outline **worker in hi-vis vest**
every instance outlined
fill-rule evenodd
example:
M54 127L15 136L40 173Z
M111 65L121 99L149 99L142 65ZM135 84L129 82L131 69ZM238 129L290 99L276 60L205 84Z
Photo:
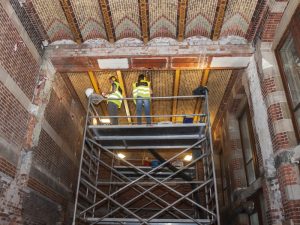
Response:
M142 123L142 117L141 119L142 113L142 109L144 106L144 110L145 116L149 116L150 114L150 100L152 92L149 81L147 81L144 74L140 74L138 78L138 81L133 84L133 96L136 107L137 123L140 124ZM151 124L151 119L150 117L146 117L146 120L147 124Z
M114 116L118 116L118 109L120 109L122 102L122 90L116 77L115 76L111 76L109 79L110 85L111 83L111 88L109 92L107 93L102 93L103 96L107 97L108 111L110 117L110 121L112 125L118 125L118 118L116 117L111 117Z

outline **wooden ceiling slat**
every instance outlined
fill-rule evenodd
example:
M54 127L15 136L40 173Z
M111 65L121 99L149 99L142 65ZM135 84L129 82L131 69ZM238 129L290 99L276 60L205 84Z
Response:
M180 70L176 70L175 74L175 78L173 92L173 96L178 96L179 91L180 79ZM172 110L172 115L178 114L177 113L177 107L178 99L173 99ZM172 122L176 122L177 117L172 117Z
M76 42L78 43L82 43L83 41L83 39L79 28L78 23L73 10L70 0L59 0L60 3L64 12L65 16L67 20L71 31L73 35Z
M88 75L90 79L92 85L94 89L94 90L96 93L101 95L102 93L101 89L100 88L97 80L94 73L92 72L94 71L88 71ZM106 115L108 114L107 109L108 108L104 107L104 104L100 104L100 107L102 111Z
M185 34L186 19L187 11L187 4L188 0L179 0L178 7L178 11L177 28L177 37L178 41L183 41Z
M127 92L126 88L124 84L122 73L119 69L117 72L117 77L119 81L120 86L123 92L122 93L123 97L127 98ZM128 117L127 119L129 124L133 123L132 122L132 120L129 116L131 115L130 112L128 104L128 102L125 98L124 100L124 105L126 113L126 114Z
M148 0L139 0L139 7L140 21L142 34L143 42L146 43L149 41L150 32L149 27L149 9Z
M212 40L218 40L220 36L221 30L223 23L225 15L226 8L228 3L228 0L219 0L217 8L213 25L211 37Z
M100 9L101 7L102 16L104 20L105 28L109 42L114 43L116 39L115 34L115 33L111 16L111 13L109 5L108 0L97 0L99 1Z

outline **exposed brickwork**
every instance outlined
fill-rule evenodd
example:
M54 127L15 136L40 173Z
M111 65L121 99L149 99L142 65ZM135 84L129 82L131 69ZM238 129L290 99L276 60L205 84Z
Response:
M45 197L50 199L55 202L59 204L65 204L66 199L64 198L67 196L62 196L47 186L38 181L37 179L30 177L28 183L28 187L36 191L41 194Z
M38 193L30 189L30 193L25 197L23 206L24 208L23 213L22 211L23 221L24 225L53 225L58 223L59 222L64 222L60 219L63 219L61 214L62 208L61 206L56 204L55 202L49 201L49 199L45 198Z
M8 161L2 157L0 157L0 172L1 172L13 178L15 177L16 171L16 167Z
M62 183L69 187L73 184L76 172L75 168L73 164L57 145L49 136L44 130L42 130L38 146L34 150L34 156L33 163L43 168L47 169L48 173L56 177L57 181Z
M27 121L29 116L27 111L23 107L8 90L0 81L0 94L1 98L0 117L0 135L8 141L13 143L17 145L17 146L21 146L26 130ZM0 47L1 49L1 44Z
M73 100L70 94L66 88L63 81L57 89L62 93L58 97L55 91L51 92L51 96L45 112L45 117L47 121L52 127L64 140L70 147L74 152L73 154L80 149L81 139L82 134L80 133L76 124L82 122L82 117L77 114L82 112L81 111L77 112L72 110L74 110L71 105ZM62 104L63 101L66 104Z
M44 51L42 44L43 39L39 32L35 27L35 26L32 22L31 18L30 17L27 13L26 11L26 7L20 5L20 2L17 0L10 0L10 2L15 11L19 18L19 19L26 30L31 40L34 44L40 55L43 55Z
M299 182L299 172L297 171L297 167L293 166L290 165L290 164L286 164L281 166L278 169L278 174L279 180L282 186L292 185L294 184L298 184Z
M264 32L263 30L262 35L261 37L262 41L273 41L273 37L274 39L276 29L280 21L283 14L281 13L271 13L269 10L269 14L267 16L264 27Z
M14 80L20 87L29 99L32 99L34 89L37 75L38 74L39 66L31 54L27 47L23 41L1 5L0 6L0 25L1 29L0 48L0 64L11 76Z

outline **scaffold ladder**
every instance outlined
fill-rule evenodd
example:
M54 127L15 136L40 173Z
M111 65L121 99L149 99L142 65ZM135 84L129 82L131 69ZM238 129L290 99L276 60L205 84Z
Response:
M113 118L102 114L100 105L105 103L106 99L98 95L90 95L86 119L75 202L73 225L82 224L117 224L136 225L140 224L151 225L170 225L219 224L219 215L215 169L214 164L209 111L208 104L208 94L199 96L153 97L151 101L155 101L179 99L193 99L201 102L198 114L156 115L151 116L152 124L136 124L132 121L136 116L117 116L120 122L117 126L103 123L102 119ZM117 154L121 151L133 155L138 155L142 150L152 158L152 165L143 165L139 160L135 161L129 158L120 158ZM182 161L183 156L192 155L192 159L186 162ZM126 98L127 101L132 101L132 98ZM193 119L184 120L188 117Z

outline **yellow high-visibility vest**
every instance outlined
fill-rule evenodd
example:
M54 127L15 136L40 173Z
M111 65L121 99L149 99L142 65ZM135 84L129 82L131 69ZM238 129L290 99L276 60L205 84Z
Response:
M114 83L116 86L115 92L114 92L110 94L109 94L107 103L110 102L111 102L117 105L119 109L121 107L122 101L123 96L122 95L120 91L119 90L119 86L120 86L118 82L114 81L113 85ZM111 90L112 92L112 88L111 86Z
M134 83L133 86L133 98L136 100L137 97L146 98L150 98L151 96L150 82L149 82L145 80L141 80L141 83L146 83L146 85L141 85L137 86L138 82Z

